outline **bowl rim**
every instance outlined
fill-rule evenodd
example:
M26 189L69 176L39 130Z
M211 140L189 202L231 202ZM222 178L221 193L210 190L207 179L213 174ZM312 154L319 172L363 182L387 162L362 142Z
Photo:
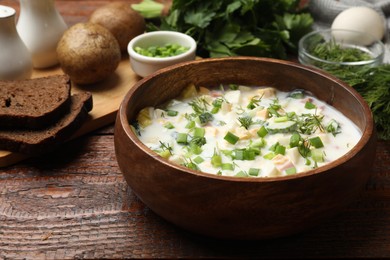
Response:
M301 38L298 43L299 58L304 55L313 60L327 64L336 65L357 66L374 64L379 61L382 64L385 52L385 47L382 41L371 34L366 32L356 31L358 30L340 29L324 29L322 30L316 30L308 33ZM319 35L323 33L338 32L347 32L360 34L365 35L370 37L374 40L374 44L378 44L381 50L380 54L376 56L369 60L358 61L350 62L343 62L331 61L319 58L315 56L308 52L306 48L303 46L305 41L306 40L314 35Z
M295 62L271 58L235 56L237 57L207 58L184 62L164 68L149 75L139 81L128 91L123 100L118 111L118 120L127 137L140 149L148 156L167 166L194 176L199 177L209 178L221 181L226 181L250 183L255 182L280 182L288 180L292 180L306 178L316 174L325 173L329 170L338 166L348 161L361 151L369 142L372 137L375 133L373 117L370 109L367 103L359 93L347 84L336 77L320 69ZM362 106L365 113L367 123L363 129L361 138L355 146L345 154L337 159L329 163L318 168L307 171L285 176L271 177L244 178L229 176L221 176L209 173L193 170L177 164L173 163L166 159L152 152L152 150L142 143L132 130L127 117L127 107L132 96L144 83L161 74L188 66L204 63L226 61L243 61L249 59L260 62L275 63L290 66L310 72L329 79L340 85L348 91Z
M195 53L197 46L196 40L190 36L184 33L173 31L155 31L151 32L147 32L139 35L133 38L128 44L127 49L130 59L132 58L142 62L155 63L161 63L170 62L182 59L182 58L186 57L192 53ZM141 40L147 38L159 36L160 35L167 35L171 37L171 39L177 38L181 38L186 40L189 44L189 49L182 53L174 56L166 57L150 57L142 55L138 53L134 50L134 46Z

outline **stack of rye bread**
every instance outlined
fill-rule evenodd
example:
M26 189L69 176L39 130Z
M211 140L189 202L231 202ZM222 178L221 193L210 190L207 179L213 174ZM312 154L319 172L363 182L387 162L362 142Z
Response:
M68 139L75 133L88 118L88 114L92 109L93 105L91 92L79 92L71 95L71 84L68 75L53 75L53 76L17 81L0 81L0 150L29 154L38 154L43 153L54 148Z

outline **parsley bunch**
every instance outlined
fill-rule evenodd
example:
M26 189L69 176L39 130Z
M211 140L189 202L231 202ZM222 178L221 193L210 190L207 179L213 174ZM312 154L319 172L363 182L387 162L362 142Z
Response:
M170 30L183 32L193 37L197 42L198 46L197 55L204 57L214 57L235 56L239 55L248 56L258 56L280 58L286 58L289 51L295 52L297 48L297 44L300 38L311 30L313 19L309 13L303 13L299 6L299 0L229 0L213 1L191 0L174 0L168 16L161 18L161 24L149 26L149 30Z

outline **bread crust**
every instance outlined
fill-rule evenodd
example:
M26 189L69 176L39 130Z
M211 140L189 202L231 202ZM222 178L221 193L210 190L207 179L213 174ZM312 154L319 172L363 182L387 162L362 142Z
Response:
M89 111L91 111L93 106L93 101L91 93L87 92L80 92L71 96L70 101L70 106L65 115L60 118L53 124L45 128L37 130L15 129L0 129L0 149L15 152L33 155L35 155L47 152L55 148L71 137L81 126L87 119Z
M0 81L0 128L8 128L12 129L16 128L37 129L41 129L53 124L67 112L71 102L70 98L71 94L71 85L69 76L65 75L53 75L53 76L17 81Z

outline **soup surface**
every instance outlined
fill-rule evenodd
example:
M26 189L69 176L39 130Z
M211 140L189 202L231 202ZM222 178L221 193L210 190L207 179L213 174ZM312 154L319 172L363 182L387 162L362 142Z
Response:
M270 177L290 175L310 170L319 167L339 158L355 146L361 137L361 132L348 118L331 106L319 100L305 91L297 89L291 92L283 92L271 87L254 87L231 85L214 89L198 88L191 84L183 91L179 97L158 108L150 107L142 109L138 115L137 120L132 126L142 143L163 157L174 163L207 173L227 176L246 177Z

